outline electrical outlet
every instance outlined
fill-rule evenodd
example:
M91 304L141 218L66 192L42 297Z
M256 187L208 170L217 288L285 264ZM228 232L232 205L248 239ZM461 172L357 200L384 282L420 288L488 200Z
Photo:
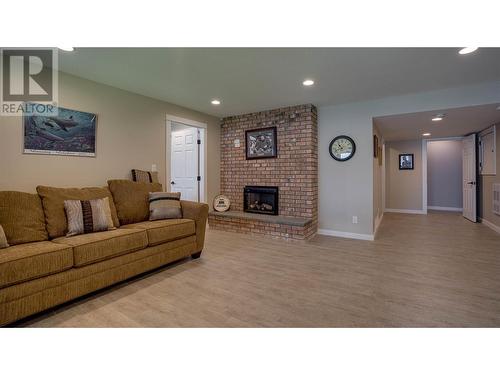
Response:
M152 164L151 169L152 172L157 172L157 165L156 164Z
M352 219L352 223L354 224L358 224L358 218L357 216L353 216Z

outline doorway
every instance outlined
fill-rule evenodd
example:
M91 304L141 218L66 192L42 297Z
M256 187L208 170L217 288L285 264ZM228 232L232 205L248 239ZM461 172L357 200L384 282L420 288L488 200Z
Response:
M433 139L427 140L424 149L426 153L426 160L427 166L426 170L427 178L422 180L427 184L423 188L427 190L427 209L432 210L458 212L462 212L464 207L463 186L463 165L464 141L462 137L451 137L453 138Z
M181 192L181 199L198 202L206 202L206 149L205 145L206 135L206 124L201 123L194 121L171 116L167 116L167 146L166 150L167 168L167 189L172 192Z

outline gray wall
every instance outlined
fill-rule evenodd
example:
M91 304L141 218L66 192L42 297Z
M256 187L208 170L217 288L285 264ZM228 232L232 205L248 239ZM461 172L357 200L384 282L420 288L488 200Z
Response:
M373 234L374 213L373 184L373 156L372 152L373 118L390 115L468 106L500 102L500 82L491 83L392 97L376 100L332 106L319 106L318 111L319 143L319 228L326 230L348 232L368 236ZM341 134L347 134L355 140L357 147L356 153L352 159L346 162L335 162L328 153L328 145L333 138ZM352 224L352 215L358 216L358 224Z
M423 209L422 152L422 140L411 140L413 141L386 142L386 172L386 208L390 209L419 211ZM414 170L399 170L399 154L414 154Z
M432 206L452 208L462 208L462 196L463 192L462 185L462 140L444 140L442 141L432 141L427 143L427 169L428 199L428 206Z

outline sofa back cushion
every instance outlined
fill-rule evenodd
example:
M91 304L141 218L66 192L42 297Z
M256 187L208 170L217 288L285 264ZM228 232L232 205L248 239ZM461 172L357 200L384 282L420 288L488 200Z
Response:
M0 225L3 227L7 241L10 245L14 245L47 240L48 236L45 224L45 219L41 201L39 195L21 192L9 191L0 191Z
M108 183L109 188L113 196L119 220L121 225L131 224L149 220L149 192L162 192L162 185L158 183L153 183L137 182L126 180L110 180Z
M70 188L61 188L42 186L38 186L37 191L42 200L44 213L47 226L47 230L50 238L56 238L66 235L68 230L67 221L64 204L64 200L88 200L99 199L108 197L113 221L115 227L119 227L119 222L112 196L108 188L104 187Z

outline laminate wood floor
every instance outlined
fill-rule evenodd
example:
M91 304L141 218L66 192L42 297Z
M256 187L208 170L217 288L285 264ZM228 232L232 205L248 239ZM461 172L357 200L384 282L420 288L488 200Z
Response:
M375 241L352 240L318 235L308 243L302 243L209 230L204 253L198 261L183 261L146 276L119 285L22 322L21 326L42 327L500 327L500 235L483 225L471 223L454 213L434 213L427 215L386 214Z

